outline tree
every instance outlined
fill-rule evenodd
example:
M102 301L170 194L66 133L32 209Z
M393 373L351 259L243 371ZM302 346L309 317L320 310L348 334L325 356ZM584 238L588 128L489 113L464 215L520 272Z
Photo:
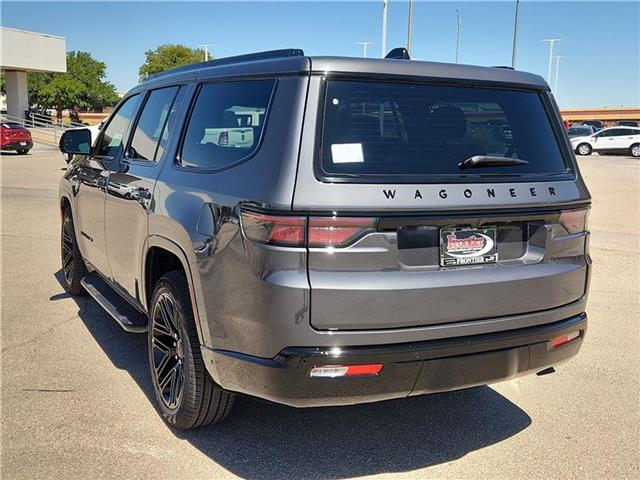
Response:
M56 108L58 118L62 117L62 110L78 107L85 108L103 107L115 104L119 98L113 85L105 80L106 72L106 64L94 59L89 52L71 51L67 53L67 72L62 74L54 73L31 73L27 75L29 98L30 105L37 106L42 109Z
M200 49L193 49L184 45L174 44L166 44L158 46L155 50L149 50L145 52L146 59L144 64L139 69L140 81L144 81L150 76L167 70L172 68L194 63L200 62L204 60L204 50Z

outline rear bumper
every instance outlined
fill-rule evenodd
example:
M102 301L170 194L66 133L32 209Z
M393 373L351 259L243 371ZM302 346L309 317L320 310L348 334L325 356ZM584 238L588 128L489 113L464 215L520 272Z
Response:
M0 147L1 150L27 150L32 148L33 146L33 142L29 140L17 140L17 141L4 144ZM20 142L26 142L26 145L21 145Z
M355 404L453 390L505 380L556 365L576 355L582 344L587 327L587 315L583 313L564 320L539 326L487 334L402 344L337 348L287 348L271 360L233 352L202 348L207 367L217 382L226 389L297 407L306 407ZM309 372L315 365L343 365L381 363L385 365L378 376L342 378L309 378ZM553 349L550 343L551 339L578 330L581 336L566 344Z

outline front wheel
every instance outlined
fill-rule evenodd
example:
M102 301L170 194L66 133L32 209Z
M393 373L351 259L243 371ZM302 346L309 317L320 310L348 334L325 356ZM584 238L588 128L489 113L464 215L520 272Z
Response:
M171 426L184 429L204 426L224 420L231 410L234 398L233 394L224 390L212 380L205 367L196 330L187 282L182 272L174 271L164 275L157 283L153 294L149 316L148 343L150 369L156 399L161 416Z
M592 152L592 148L589 144L585 143L581 143L576 149L576 152L580 155L589 156Z
M72 295L80 295L84 293L84 289L80 283L86 272L86 268L76 240L73 221L70 208L66 208L63 213L63 218L61 230L61 256L63 279L63 285L66 291Z
M630 153L632 156L637 158L640 157L640 144L635 144L630 147Z

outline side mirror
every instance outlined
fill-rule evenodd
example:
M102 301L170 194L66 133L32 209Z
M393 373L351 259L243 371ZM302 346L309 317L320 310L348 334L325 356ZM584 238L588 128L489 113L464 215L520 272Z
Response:
M60 152L72 155L76 154L85 155L90 153L92 142L91 133L89 129L74 129L65 131L62 136L59 143Z

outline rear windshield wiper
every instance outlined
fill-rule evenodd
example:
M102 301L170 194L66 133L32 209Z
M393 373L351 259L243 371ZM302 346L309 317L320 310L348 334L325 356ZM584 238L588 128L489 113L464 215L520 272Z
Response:
M511 166L528 165L529 161L509 157L497 156L475 155L458 164L459 169L476 168L498 166Z

